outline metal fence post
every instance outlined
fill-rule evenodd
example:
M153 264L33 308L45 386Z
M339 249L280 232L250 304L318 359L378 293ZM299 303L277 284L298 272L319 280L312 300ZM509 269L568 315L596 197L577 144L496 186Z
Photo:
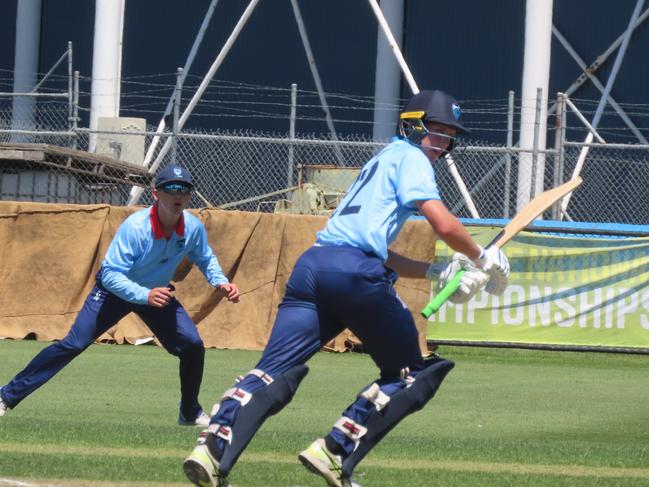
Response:
M290 110L289 133L288 161L287 172L287 188L293 186L294 158L294 142L295 136L296 114L297 92L297 84L293 83L291 86L291 106Z
M536 181L537 175L537 169L539 153L538 149L540 124L542 93L542 88L538 87L537 90L535 113L534 130L533 138L532 159L531 184L530 187L530 200L534 198L537 192L537 185Z
M555 119L555 145L553 171L553 187L559 186L563 179L563 173L562 169L563 163L563 150L562 135L565 134L564 119L565 103L563 93L559 92L557 95ZM559 220L560 212L560 207L558 203L555 203L552 207L552 220Z
M78 135L77 133L79 118L78 114L79 112L79 71L74 71L73 90L73 100L72 104L73 108L72 117L72 125L71 130L74 134L72 138L72 148L75 149L77 148L77 139Z
M72 130L73 120L72 121L73 114L73 59L72 42L68 40L68 47L67 51L68 65L68 130Z
M173 136L172 159L173 163L177 165L178 149L178 144L179 122L182 87L182 80L183 68L179 67L177 70L177 75L175 93L173 115L173 124L172 128Z
M514 91L511 89L508 93L508 105L507 128L507 151L505 161L505 171L504 194L504 218L509 218L510 197L511 185L511 164L512 154L511 150L513 145L513 129L514 107Z

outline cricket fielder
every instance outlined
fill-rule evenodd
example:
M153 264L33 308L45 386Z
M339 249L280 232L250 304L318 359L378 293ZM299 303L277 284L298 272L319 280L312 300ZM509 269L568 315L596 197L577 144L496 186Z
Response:
M97 274L96 283L66 337L42 350L29 364L6 385L0 389L0 417L13 408L62 369L100 336L130 312L136 313L150 329L169 353L178 356L181 394L178 424L206 427L210 419L202 410L198 400L204 365L204 347L196 326L179 301L174 297L173 288L169 283L177 268L185 256L197 265L209 282L231 302L239 302L239 290L223 273L216 257L208 244L206 230L200 220L185 211L190 201L194 185L190 172L180 166L167 166L158 173L153 191L155 205L135 212L120 225Z
M439 277L439 266L401 256L388 249L406 220L417 211L424 215L437 235L459 253L443 271L440 280L442 286L462 265L467 269L459 289L451 299L456 302L466 301L486 284L488 292L500 295L506 287L509 271L508 260L499 248L483 250L441 201L432 163L452 150L456 135L469 133L460 121L462 111L456 100L443 91L421 91L410 100L400 118L397 137L367 163L322 231L318 232L316 243L299 257L291 275L267 345L258 364L228 390L213 408L210 425L199 437L198 444L184 463L184 470L190 481L199 486L226 486L228 474L244 449L266 418L280 411L292 398L307 372L306 361L345 328L349 328L361 341L379 370L379 378L362 390L324 437L316 440L298 456L306 468L325 479L328 485L338 487L359 485L350 480L355 466L381 439L407 415L422 408L433 396L454 364L437 356L424 360L419 347L418 332L411 313L395 292L394 285L398 275L413 278Z

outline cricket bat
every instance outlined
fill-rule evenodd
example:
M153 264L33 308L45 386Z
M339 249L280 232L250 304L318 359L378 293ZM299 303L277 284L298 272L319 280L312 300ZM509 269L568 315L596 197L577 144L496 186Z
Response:
M561 185L540 194L534 198L517 214L510 221L494 238L487 246L488 248L494 245L501 248L547 209L566 195L578 187L582 182L582 178L578 176ZM422 316L428 319L433 314L438 311L441 307L453 294L458 288L465 270L460 270L456 274L445 286L426 306L421 312Z

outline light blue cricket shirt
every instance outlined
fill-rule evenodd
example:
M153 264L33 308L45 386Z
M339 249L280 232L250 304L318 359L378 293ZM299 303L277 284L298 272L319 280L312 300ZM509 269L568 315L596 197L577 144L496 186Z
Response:
M196 264L211 285L215 286L229 282L223 273L217 259L209 245L205 228L198 218L185 211L182 216L175 231L168 240L165 236L157 214L157 207L153 206L138 211L128 217L120 226L108 249L99 272L102 285L110 292L127 301L140 304L147 304L149 291L153 288L168 285L182 259L187 256L190 261Z
M417 209L414 202L440 198L433 168L429 160L421 149L400 138L395 137L383 150L367 162L358 177L340 203L323 230L317 233L317 245L349 245L375 254L386 261L389 245L393 242L405 222Z

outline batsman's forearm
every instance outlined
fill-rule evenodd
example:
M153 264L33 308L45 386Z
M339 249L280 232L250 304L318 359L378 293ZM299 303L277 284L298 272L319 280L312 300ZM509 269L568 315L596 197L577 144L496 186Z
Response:
M429 263L412 259L411 259L388 249L388 258L385 265L398 273L400 277L409 278L425 278Z

